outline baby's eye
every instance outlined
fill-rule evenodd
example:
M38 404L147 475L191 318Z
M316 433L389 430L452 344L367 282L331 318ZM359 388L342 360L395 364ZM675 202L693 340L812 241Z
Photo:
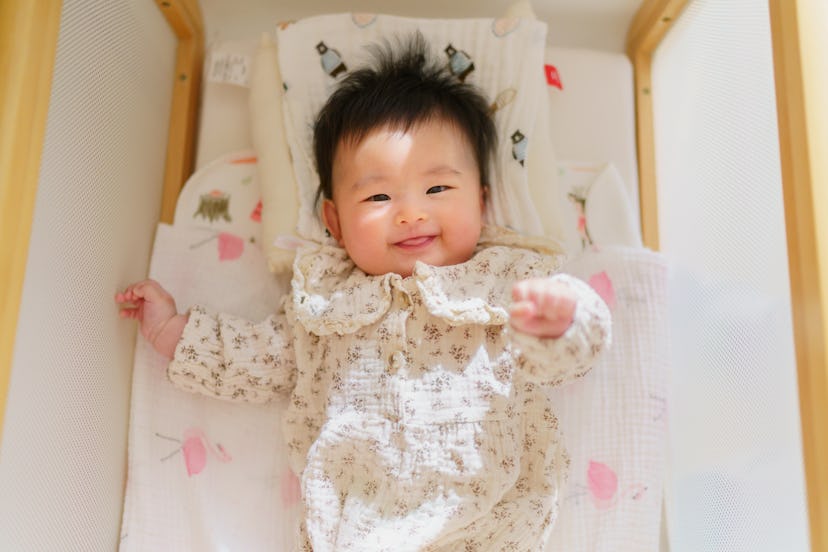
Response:
M372 201L377 202L382 201L386 201L390 200L390 197L386 194L376 194L367 198L367 201Z
M431 194L438 193L445 191L449 189L449 186L441 185L436 185L438 186L434 186L430 187L427 191L427 194Z

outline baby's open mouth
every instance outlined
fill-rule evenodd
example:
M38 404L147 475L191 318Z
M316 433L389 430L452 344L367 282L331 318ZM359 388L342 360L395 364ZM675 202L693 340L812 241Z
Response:
M425 246L431 243L435 238L435 236L418 236L409 238L396 243L395 245L405 248L417 248Z

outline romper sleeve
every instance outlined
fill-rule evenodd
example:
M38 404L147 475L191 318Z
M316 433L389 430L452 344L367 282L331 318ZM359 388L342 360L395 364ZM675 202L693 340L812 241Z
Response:
M577 292L578 298L572 324L563 335L557 338L541 338L520 332L510 327L509 331L520 369L530 381L547 385L561 385L586 374L602 351L611 344L611 317L608 307L596 292L586 283L572 276L565 274L555 274L552 278L564 282Z
M296 369L292 335L284 312L277 313L260 322L255 323L230 315L212 313L199 305L191 309L188 321L167 371L168 379L178 387L192 392L223 399L262 403L290 392L295 385Z

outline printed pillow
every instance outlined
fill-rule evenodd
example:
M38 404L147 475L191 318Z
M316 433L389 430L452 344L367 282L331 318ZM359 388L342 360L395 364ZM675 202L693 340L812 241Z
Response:
M556 186L557 175L548 125L537 124L539 114L547 113L544 74L545 25L512 16L493 20L422 20L379 15L346 14L318 17L282 26L277 33L281 51L265 36L255 55L250 81L250 125L260 162L259 177L263 191L263 241L272 271L288 270L296 237L321 241L327 238L313 206L317 185L311 147L311 128L317 111L349 67L366 60L364 45L381 37L420 29L432 45L446 42L445 55L459 77L482 88L492 100L492 106L502 145L493 175L496 181L509 184L494 187L489 208L490 223L508 226L533 235L562 236ZM327 46L334 36L341 37L342 44ZM463 46L454 46L451 37L459 38ZM295 219L290 206L298 205Z

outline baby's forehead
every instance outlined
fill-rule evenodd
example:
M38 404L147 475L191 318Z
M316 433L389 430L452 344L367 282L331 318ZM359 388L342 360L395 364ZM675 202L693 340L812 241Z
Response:
M385 134L397 136L414 133L426 127L445 127L455 131L456 138L463 141L467 147L473 148L472 140L468 133L455 119L442 115L432 114L409 121L383 121L364 129L359 129L350 131L346 130L340 135L333 153L335 155L344 150L357 148L368 139L380 134Z

